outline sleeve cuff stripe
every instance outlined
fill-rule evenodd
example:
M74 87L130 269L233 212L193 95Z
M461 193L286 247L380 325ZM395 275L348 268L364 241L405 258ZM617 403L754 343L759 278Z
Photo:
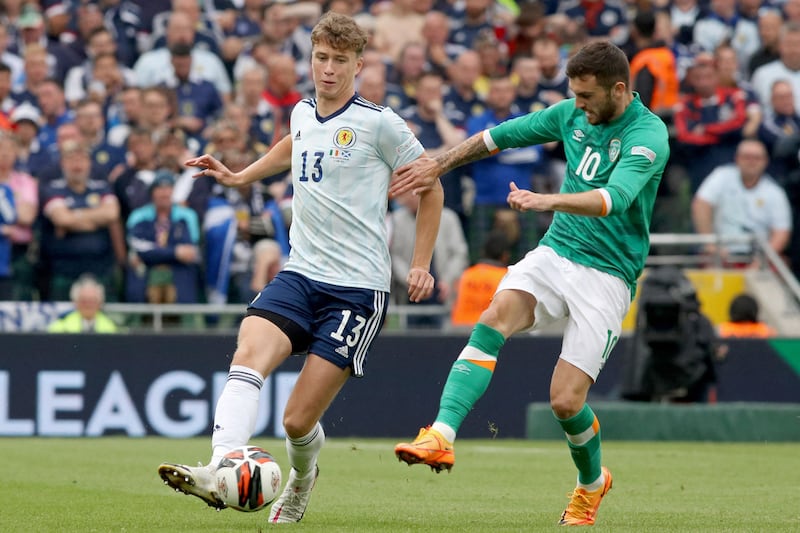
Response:
M605 188L598 189L601 194L603 200L603 204L600 216L604 217L608 215L611 211L613 206L612 207L612 202L610 194Z
M492 138L490 133L488 129L483 131L483 140L487 149L491 154L497 154L500 150Z

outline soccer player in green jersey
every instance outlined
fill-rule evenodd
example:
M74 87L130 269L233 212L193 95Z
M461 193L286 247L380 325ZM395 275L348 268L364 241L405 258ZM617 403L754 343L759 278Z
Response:
M647 109L629 87L629 64L623 52L611 43L598 41L587 45L569 60L566 71L574 97L540 111L513 119L475 135L437 158L421 158L397 171L391 192L423 191L445 172L508 148L562 140L568 160L565 178L559 194L540 194L511 185L507 203L516 210L555 211L552 224L536 249L510 268L448 375L434 424L422 429L414 442L397 444L395 454L409 464L425 463L438 472L454 465L453 441L464 418L488 387L501 347L513 333L535 329L562 318L568 318L560 354L551 379L550 402L555 417L566 433L567 443L578 472L577 485L559 523L565 525L593 525L601 499L612 486L611 473L601 465L600 426L585 398L617 341L649 249L649 227L656 194L669 153L667 129L661 120Z

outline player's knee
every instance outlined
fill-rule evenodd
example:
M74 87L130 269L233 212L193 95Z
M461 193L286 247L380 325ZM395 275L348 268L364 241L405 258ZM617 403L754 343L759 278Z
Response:
M584 401L576 395L571 394L567 391L563 392L551 392L550 402L551 408L556 417L563 420L575 416L582 409Z
M284 412L283 424L287 437L296 439L305 436L313 429L316 424L316 421L310 421L306 420L301 416L288 410Z

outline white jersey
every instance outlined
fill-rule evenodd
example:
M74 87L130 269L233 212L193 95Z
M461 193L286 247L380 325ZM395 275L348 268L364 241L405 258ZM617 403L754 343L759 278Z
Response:
M291 115L293 200L290 233L291 253L284 269L297 272L313 280L340 286L389 291L391 267L385 218L388 204L388 188L392 172L399 167L418 158L423 152L423 147L399 116L390 109L373 104L356 94L342 109L324 118L318 117L315 99L304 99L296 105Z

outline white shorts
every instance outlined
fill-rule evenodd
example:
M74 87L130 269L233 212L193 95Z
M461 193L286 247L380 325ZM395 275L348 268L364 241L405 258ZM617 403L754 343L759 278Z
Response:
M630 289L622 279L604 272L575 263L560 256L551 247L539 246L517 263L509 267L507 275L501 281L496 292L512 289L530 293L536 298L537 302L534 312L534 324L530 329L535 330L566 317L568 321L564 333L560 358L579 368L595 380L620 336L623 320L630 306Z

